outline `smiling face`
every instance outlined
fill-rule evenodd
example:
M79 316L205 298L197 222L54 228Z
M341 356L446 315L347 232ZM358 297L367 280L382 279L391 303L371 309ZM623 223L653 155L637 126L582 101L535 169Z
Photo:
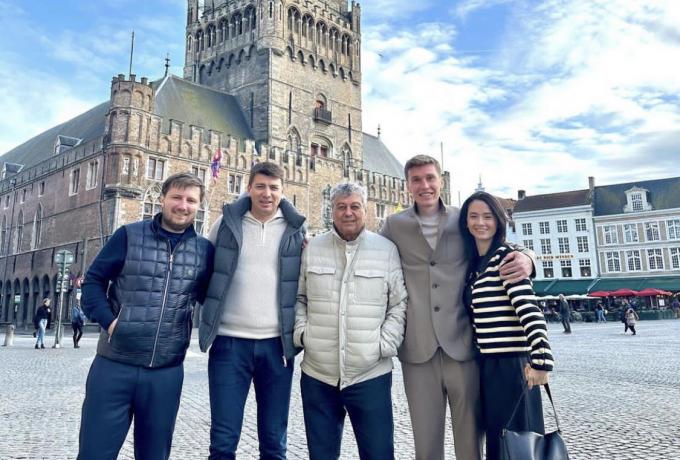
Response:
M337 232L345 241L352 241L357 238L363 229L365 224L366 210L361 195L353 193L346 196L340 196L336 197L333 203L333 221Z
M439 205L440 194L442 186L442 180L434 164L428 164L420 166L416 166L408 170L407 187L418 207L419 212L438 209Z
M498 224L494 215L491 209L484 201L478 200L473 200L470 204L467 214L467 227L474 238L478 246L482 243L487 247L490 245L497 231Z
M256 219L262 222L270 220L276 213L282 197L282 182L280 178L268 176L263 174L256 174L248 188L248 192L251 199L251 212Z
M161 196L160 200L162 211L161 225L166 230L175 233L182 233L193 223L200 204L201 191L199 187L195 186L187 186L183 188L172 186L165 194Z

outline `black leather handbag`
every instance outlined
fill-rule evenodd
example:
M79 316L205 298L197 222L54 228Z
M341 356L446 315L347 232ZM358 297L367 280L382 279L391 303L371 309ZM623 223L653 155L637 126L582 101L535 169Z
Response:
M569 456L562 436L556 411L548 384L547 383L544 387L550 401L556 421L557 430L543 435L530 431L514 431L504 428L501 433L500 450L500 456L501 460L568 460ZM521 402L529 390L527 388L519 399L505 427L510 425Z

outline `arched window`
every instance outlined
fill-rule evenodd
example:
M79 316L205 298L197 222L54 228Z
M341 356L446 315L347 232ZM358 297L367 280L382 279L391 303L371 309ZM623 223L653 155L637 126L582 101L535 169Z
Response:
M41 239L42 221L43 215L42 206L39 204L34 217L31 244L31 250L38 248L40 245Z
M161 189L159 184L155 184L149 188L145 194L143 204L142 219L147 219L152 218L161 211L160 197L161 193Z
M205 227L205 219L207 207L207 202L205 201L201 203L201 207L197 210L194 222L195 231L199 234L203 235Z
M296 129L294 128L289 131L287 138L287 142L286 149L292 152L296 152L296 153L301 151L301 141L300 136Z
M342 151L343 167L344 177L350 177L350 170L353 166L353 162L352 153L350 148L346 143L343 147Z
M20 211L18 215L16 227L17 228L16 235L15 244L13 253L20 252L21 250L21 245L23 238L24 222L23 215L23 211Z

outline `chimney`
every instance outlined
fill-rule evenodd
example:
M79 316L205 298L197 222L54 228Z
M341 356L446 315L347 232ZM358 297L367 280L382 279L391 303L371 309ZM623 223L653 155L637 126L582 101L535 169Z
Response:
M590 176L588 177L589 189L592 194L594 191L595 183L595 179L593 176Z
M526 196L526 191L524 190L518 190L518 200L523 200Z

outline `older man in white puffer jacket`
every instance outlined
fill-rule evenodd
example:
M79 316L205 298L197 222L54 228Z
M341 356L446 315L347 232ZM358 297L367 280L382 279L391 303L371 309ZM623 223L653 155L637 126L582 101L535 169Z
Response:
M311 240L303 253L298 290L294 339L296 345L304 347L301 386L307 441L311 460L339 458L345 414L349 412L361 459L390 459L394 457L391 388L392 357L396 356L404 334L407 296L398 250L391 241L364 228L366 212L366 190L358 184L342 183L331 191L334 229Z

